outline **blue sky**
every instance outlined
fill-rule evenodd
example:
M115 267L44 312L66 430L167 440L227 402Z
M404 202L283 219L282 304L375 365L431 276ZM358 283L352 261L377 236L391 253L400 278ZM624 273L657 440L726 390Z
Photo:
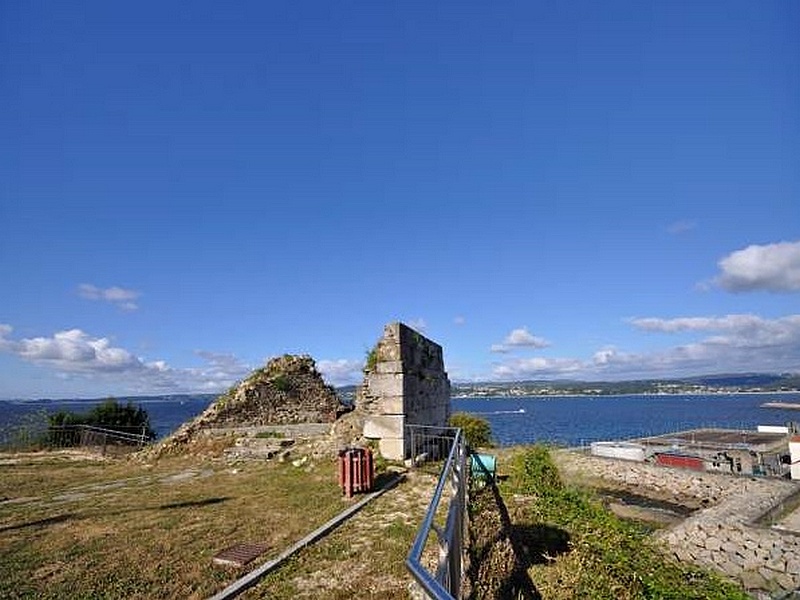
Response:
M2 2L0 16L0 397L60 397L214 391L225 389L271 356L287 353L309 353L332 384L358 383L365 355L389 321L403 320L442 345L451 380L620 379L763 370L800 372L800 4L793 2L327 2L145 2Z

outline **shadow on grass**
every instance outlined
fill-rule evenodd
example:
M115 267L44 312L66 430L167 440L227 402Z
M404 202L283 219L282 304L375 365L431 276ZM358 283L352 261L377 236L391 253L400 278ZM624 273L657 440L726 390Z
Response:
M46 526L67 521L76 517L75 513L66 513L64 514L58 515L15 525L0 527L0 532L12 531L22 529L29 527Z
M501 535L509 540L513 553L514 563L508 578L500 585L498 598L521 598L527 600L543 600L541 595L531 580L527 570L529 565L525 560L527 548L522 543L511 521L509 513L494 479L490 477L486 485L490 489L500 516L501 528Z
M526 568L538 564L546 564L553 561L558 555L568 553L570 537L567 532L561 529L543 524L514 524L511 529L511 539L515 541L515 552Z
M213 497L208 499L186 501L163 504L157 507L160 509L168 509L176 508L197 507L218 504L230 500L230 497Z
M390 471L388 471L376 475L374 481L373 491L382 489L390 484L394 484L398 476L398 473Z
M529 567L535 564L546 564L559 555L569 551L569 534L564 530L543 524L513 524L499 489L491 476L486 481L484 487L471 492L471 539L469 576L472 584L470 598L542 600L542 596L535 586L528 573Z
M119 515L136 512L208 506L218 504L230 500L230 497L213 497L200 500L195 500L178 502L163 504L156 506L143 506L139 507L122 509L114 511L103 511L102 516L110 516ZM78 521L91 519L98 515L88 514L82 514L81 513L66 513L18 524L0 527L0 533L34 527L47 526L72 520Z

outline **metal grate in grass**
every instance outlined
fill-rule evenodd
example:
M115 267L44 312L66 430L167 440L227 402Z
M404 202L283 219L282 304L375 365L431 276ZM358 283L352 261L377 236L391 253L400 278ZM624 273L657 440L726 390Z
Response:
M220 565L240 567L244 566L266 551L268 546L264 544L250 543L240 543L224 550L213 557L213 562Z

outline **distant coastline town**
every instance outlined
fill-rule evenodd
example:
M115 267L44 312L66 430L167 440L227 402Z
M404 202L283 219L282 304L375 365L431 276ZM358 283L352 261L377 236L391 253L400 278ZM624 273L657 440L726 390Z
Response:
M453 384L451 398L492 397L566 396L577 395L624 395L628 394L657 395L675 394L686 395L700 395L746 393L800 393L800 375L794 374L771 375L767 374L749 374L747 375L718 375L690 378L679 380L645 380L610 382L562 381L485 382Z
M559 381L479 382L454 382L451 386L451 398L496 398L546 396L686 395L701 395L749 393L800 393L800 374L734 374L693 377L684 379L619 381L615 382ZM345 403L355 402L357 385L338 387L337 392Z

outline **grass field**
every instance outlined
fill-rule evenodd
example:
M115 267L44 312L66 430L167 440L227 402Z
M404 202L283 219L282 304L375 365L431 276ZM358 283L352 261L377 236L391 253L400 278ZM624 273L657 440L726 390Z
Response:
M337 483L334 461L309 462L298 469L290 463L251 462L232 467L222 462L191 459L163 459L151 464L129 460L101 461L42 455L0 459L0 592L0 598L79 598L83 597L200 598L213 594L240 575L237 569L212 565L212 557L223 549L241 542L266 544L265 555L276 554L347 507Z
M355 502L344 499L338 486L336 461L331 458L313 458L301 463L255 460L231 464L213 456L167 457L149 462L133 459L98 460L86 456L51 453L0 455L0 598L207 598L280 552ZM500 507L509 513L507 527L526 544L522 554L513 548L529 590L548 600L580 598L637 599L746 598L741 590L716 576L664 558L649 540L646 528L616 519L588 492L562 482L545 449L518 448L499 452L499 470L506 475L495 498L476 495L473 501L474 527L480 524L479 516ZM404 481L314 544L303 550L242 595L246 598L308 599L407 598L410 579L403 564L436 482L432 470L407 472ZM239 543L261 543L267 550L244 568L214 565L213 556ZM491 545L472 547L473 556L491 562L495 545L506 534L490 527L485 532ZM499 578L508 576L490 568Z

